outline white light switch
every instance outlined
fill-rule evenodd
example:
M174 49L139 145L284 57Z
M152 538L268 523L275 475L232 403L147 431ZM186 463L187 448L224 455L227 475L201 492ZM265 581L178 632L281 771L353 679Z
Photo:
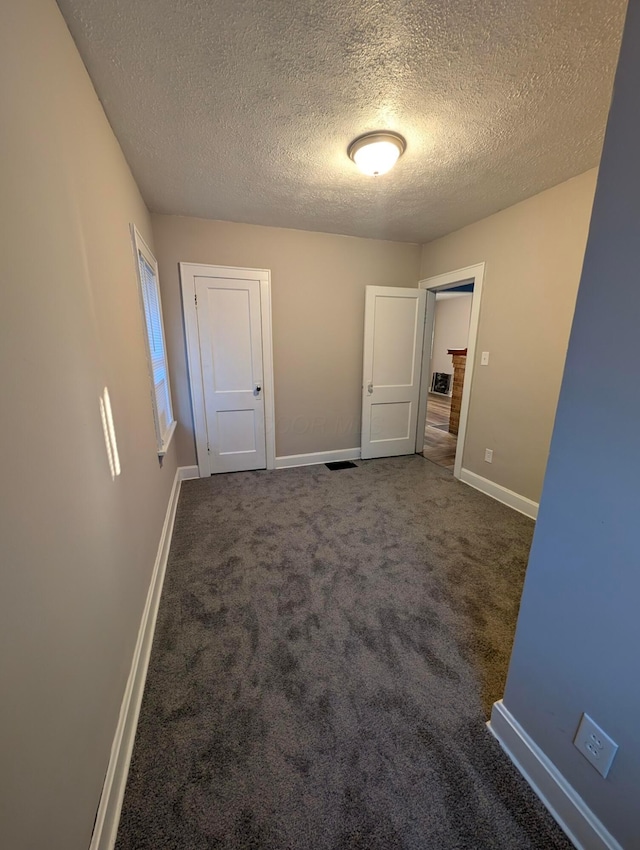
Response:
M488 365L489 363L489 353L488 351L484 351L481 355L481 365Z

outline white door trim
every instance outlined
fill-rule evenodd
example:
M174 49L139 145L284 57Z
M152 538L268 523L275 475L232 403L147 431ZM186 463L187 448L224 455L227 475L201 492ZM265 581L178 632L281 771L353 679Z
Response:
M481 301L485 269L485 262L477 264L421 280L418 285L420 289L427 289L427 306L425 322L425 329L432 328L435 305L435 293L456 287L461 284L473 282L474 286L467 349L467 357L455 461L453 474L457 479L461 477L464 448L476 350ZM423 448L422 444L430 378L429 367L431 356L431 334L426 334L423 349L422 376L420 398L418 413L418 424L416 444L416 452L422 452Z
M199 477L209 477L209 470L204 393L203 389L195 294L195 276L213 276L224 279L244 279L258 280L260 285L261 317L263 368L263 393L265 417L266 469L275 469L275 417L270 270L179 262L187 347L187 358Z

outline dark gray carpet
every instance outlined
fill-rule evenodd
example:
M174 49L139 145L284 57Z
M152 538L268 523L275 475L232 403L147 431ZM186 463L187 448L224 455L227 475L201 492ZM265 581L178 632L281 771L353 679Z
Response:
M483 726L491 703L502 695L533 522L454 480L451 474L419 456L361 462L357 468L332 473L324 466L273 472L242 473L186 482L183 486L117 844L118 850L189 850L253 848L260 850L496 850L500 848L565 850L571 846Z

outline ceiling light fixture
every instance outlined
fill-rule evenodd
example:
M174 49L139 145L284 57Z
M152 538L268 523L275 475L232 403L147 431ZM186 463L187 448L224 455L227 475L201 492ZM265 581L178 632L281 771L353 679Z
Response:
M349 156L363 173L372 176L379 176L389 171L406 149L406 141L401 135L388 131L366 133L353 140L349 146L347 152Z

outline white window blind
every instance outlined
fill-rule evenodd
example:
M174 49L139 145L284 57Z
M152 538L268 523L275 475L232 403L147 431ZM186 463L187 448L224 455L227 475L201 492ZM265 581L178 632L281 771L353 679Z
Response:
M135 228L133 226L133 234L138 266L138 276L145 323L150 374L152 386L152 403L159 454L163 455L166 451L175 427L172 408L159 286L157 272L157 262Z

